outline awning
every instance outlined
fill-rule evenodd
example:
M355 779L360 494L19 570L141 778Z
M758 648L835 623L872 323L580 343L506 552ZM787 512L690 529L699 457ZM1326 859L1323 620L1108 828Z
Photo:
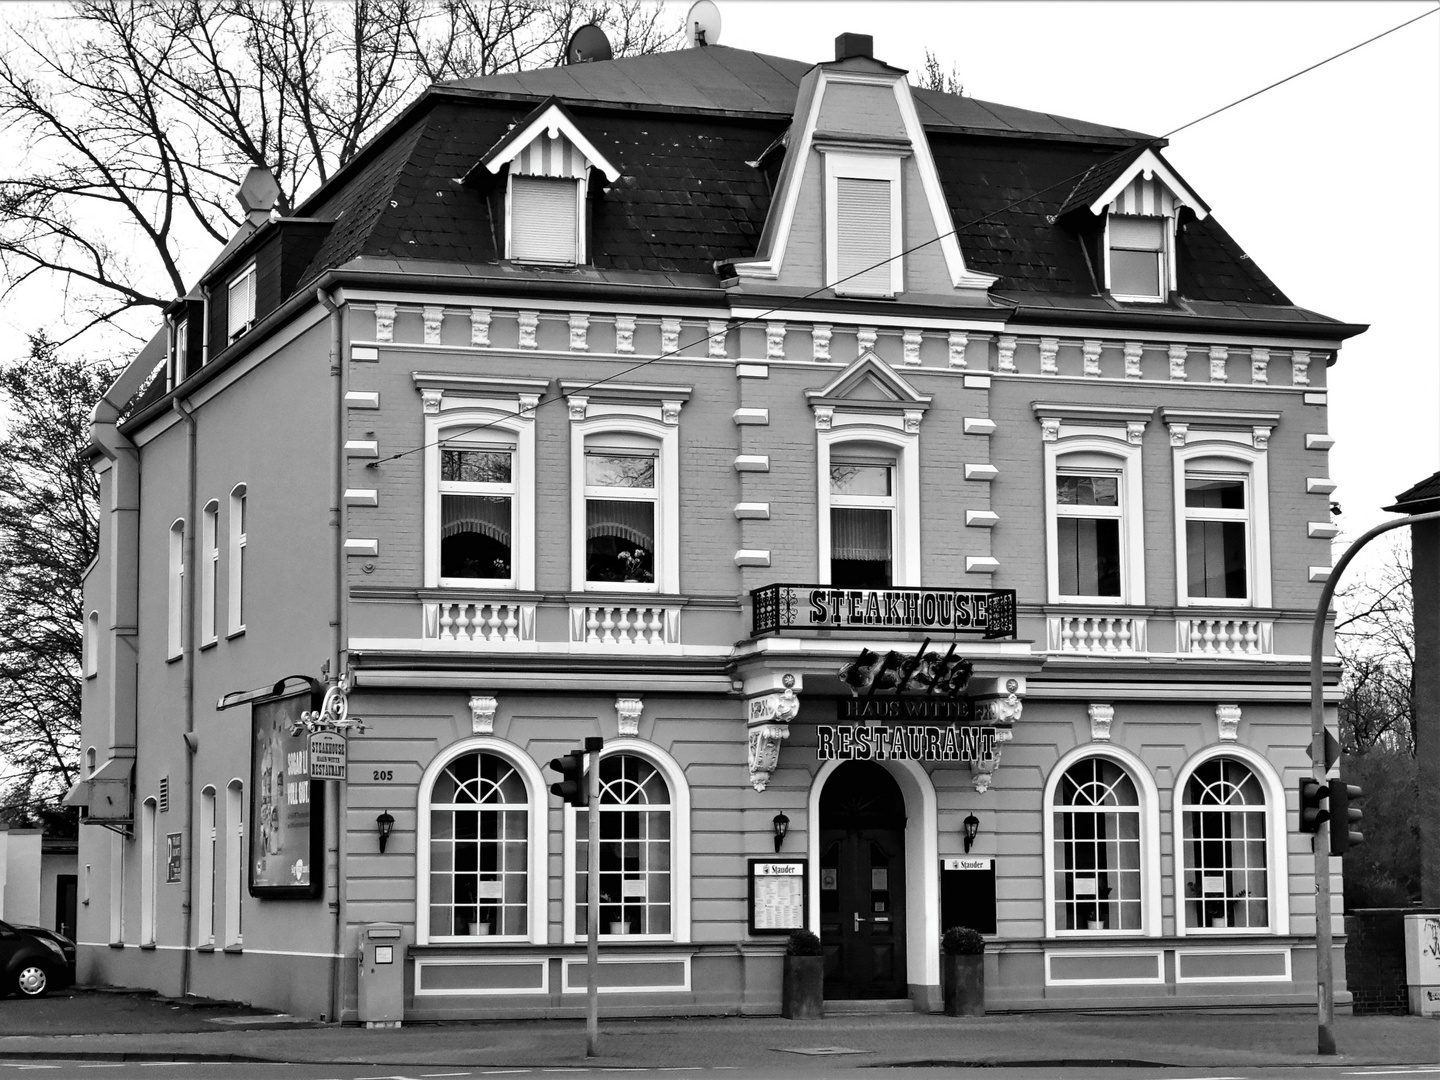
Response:
M64 805L86 807L85 819L100 822L128 822L133 820L132 802L134 757L111 757L87 777L74 785L63 799Z

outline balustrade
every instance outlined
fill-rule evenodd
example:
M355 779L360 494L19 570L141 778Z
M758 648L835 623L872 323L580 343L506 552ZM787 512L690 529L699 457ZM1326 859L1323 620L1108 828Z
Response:
M1147 623L1144 617L1079 614L1047 617L1047 647L1049 651L1111 654L1143 652L1147 650Z
M1217 656L1260 655L1273 653L1273 621L1248 618L1217 617L1177 620L1177 652Z
M535 605L509 602L465 601L445 602L424 603L424 629L426 638L448 642L478 642L488 644L508 644L534 641Z
M571 607L571 642L591 645L655 647L677 644L679 640L679 608L644 604L622 604L576 605Z

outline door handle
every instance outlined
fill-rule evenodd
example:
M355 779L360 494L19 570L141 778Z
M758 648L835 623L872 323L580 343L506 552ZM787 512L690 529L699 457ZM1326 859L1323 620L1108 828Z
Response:
M854 929L857 933L860 929L860 924L864 921L857 911L854 915Z

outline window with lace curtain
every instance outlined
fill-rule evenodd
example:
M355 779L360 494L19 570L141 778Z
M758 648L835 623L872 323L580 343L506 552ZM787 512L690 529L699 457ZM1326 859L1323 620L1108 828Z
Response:
M830 583L838 586L858 588L886 588L893 585L895 492L895 466L892 462L832 457L830 465Z

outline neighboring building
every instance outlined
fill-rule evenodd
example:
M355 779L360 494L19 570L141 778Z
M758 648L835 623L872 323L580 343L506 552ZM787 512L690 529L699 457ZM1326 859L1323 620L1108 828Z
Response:
M74 938L76 934L77 876L77 845L74 839L45 838L42 829L22 828L0 825L0 919L13 923L40 925Z
M604 736L601 889L605 1013L777 1012L784 928L798 911L828 946L827 997L939 1000L941 930L962 919L986 930L990 1009L1312 1003L1316 970L1311 846L1294 821L1297 780L1308 772L1308 622L1331 561L1325 377L1342 341L1362 330L1296 307L1262 274L1146 135L909 87L905 73L870 58L869 37L842 35L834 62L812 65L719 46L434 87L288 218L271 215L262 177L241 191L252 218L96 410L102 553L87 580L86 778L69 797L84 806L81 978L255 1001L294 1013L357 1018L357 938L366 923L399 924L406 1018L576 1015L584 1010L584 818L549 794L547 762L593 736ZM349 689L348 780L307 783L298 691L324 671ZM838 672L864 648L912 657L928 638L939 668L974 664L964 690L854 696ZM805 863L798 894L764 874L786 858Z

